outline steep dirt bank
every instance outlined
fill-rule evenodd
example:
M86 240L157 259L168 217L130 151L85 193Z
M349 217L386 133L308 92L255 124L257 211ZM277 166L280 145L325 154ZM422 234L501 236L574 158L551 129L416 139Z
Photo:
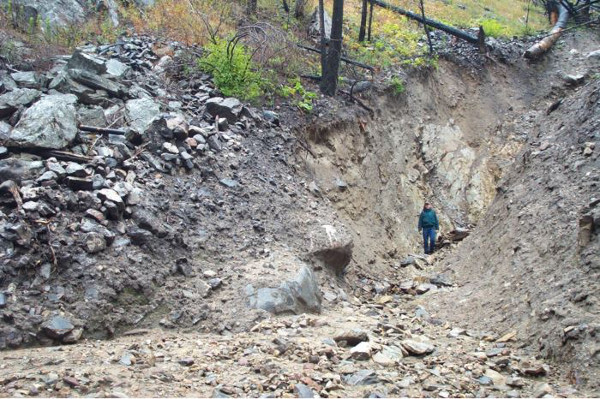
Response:
M577 90L565 93L561 106L547 117L545 109L535 109L530 112L536 123L526 146L520 154L512 170L499 184L499 194L473 234L443 263L442 270L450 270L462 288L449 295L439 296L433 309L446 319L459 322L464 326L487 326L496 331L516 330L520 342L529 347L532 352L565 364L564 372L577 384L588 384L595 389L600 388L599 292L600 242L598 238L600 159L597 147L600 129L600 83L596 78Z
M387 97L371 100L378 113L375 121L353 119L309 131L316 157L306 156L308 168L352 231L356 249L349 273L356 277L361 291L376 294L411 274L427 278L427 273L413 269L395 274L407 254L420 252L415 224L423 199L432 199L442 218L442 231L475 223L480 227L437 272L451 273L461 287L450 295L434 294L435 306L423 297L423 306L445 320L502 334L516 329L521 344L530 348L530 354L567 363L560 371L578 384L596 386L598 380L597 295L597 224L597 146L598 118L597 87L598 61L586 55L598 48L597 38L578 33L568 35L554 52L538 64L529 64L514 58L510 66L489 61L483 70L467 73L452 63L441 62L439 70L425 76L408 76L408 91L399 98ZM546 116L551 103L564 99L558 110ZM584 234L591 234L583 248L579 243ZM340 190L339 181L348 185Z

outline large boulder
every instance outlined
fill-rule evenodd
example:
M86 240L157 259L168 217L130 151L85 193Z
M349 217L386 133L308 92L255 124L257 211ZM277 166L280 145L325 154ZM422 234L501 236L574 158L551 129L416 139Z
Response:
M247 303L249 307L264 310L274 314L297 314L311 312L320 312L321 308L321 293L315 276L310 267L296 258L284 256L267 262L267 266L273 266L275 270L283 275L288 273L293 270L296 270L293 278L282 282L277 286L273 287L273 278L257 282L254 284L271 285L255 289L254 285L250 284L246 287L246 291ZM249 269L254 271L262 269L265 265L252 265Z
M13 146L25 148L36 148L59 149L65 148L74 140L77 135L78 130L77 121L77 115L75 105L77 99L74 95L68 94L58 94L45 96L24 112L20 120L12 131L9 136L9 140Z
M18 4L26 15L19 16L18 20L23 20L22 24L26 26L31 18L35 21L40 19L44 21L48 20L51 26L63 26L79 22L83 22L90 9L90 2L83 0L22 0L16 1L12 0L13 8ZM0 0L0 4L5 9L10 0Z

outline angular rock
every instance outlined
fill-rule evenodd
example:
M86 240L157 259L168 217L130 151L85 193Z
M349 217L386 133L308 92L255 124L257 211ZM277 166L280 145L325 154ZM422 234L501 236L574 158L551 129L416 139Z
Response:
M85 53L80 50L76 50L73 54L69 60L67 64L67 68L72 69L78 69L88 71L99 75L103 74L107 72L107 67L106 62L104 59L91 54Z
M348 385L354 386L367 385L371 385L376 384L380 382L376 372L373 370L361 370L353 374L343 377L343 381Z
M62 338L62 342L68 344L72 344L78 342L81 338L83 334L83 329L79 328L75 328L70 332Z
M312 271L307 266L303 266L293 280L282 283L279 288L259 288L256 292L252 286L248 287L248 301L249 307L262 309L272 313L277 314L289 312L297 314L305 312L320 312L321 308L321 301L319 288Z
M156 120L160 117L160 105L152 100L150 99L136 99L127 101L126 106L127 113L131 128L140 134L144 134L152 124Z
M12 78L20 87L27 88L36 89L40 87L40 84L37 77L36 73L31 71L25 72L18 72L10 74Z
M104 238L100 233L90 232L85 236L84 241L84 247L85 251L92 254L100 252L104 250L107 246L106 242Z
M532 397L537 398L541 398L545 396L546 395L550 395L554 392L552 388L549 384L544 382L539 382L533 389Z
M7 304L7 299L5 293L1 292L0 293L0 308L5 308Z
M337 335L333 338L336 343L340 344L344 343L344 346L355 346L361 343L361 342L365 342L369 340L367 332L363 330L359 329L352 329L343 332Z
M294 393L297 398L314 398L314 394L312 390L306 385L299 383L298 383L294 385Z
M76 191L84 190L85 191L90 191L95 189L93 179L85 178L81 178L69 176L66 180L67 185L71 190Z
M50 337L50 338L59 339L65 336L76 327L67 319L61 316L54 316L49 320L42 325L42 329L46 335Z
M372 344L369 342L362 342L350 349L351 356L353 359L360 360L370 360L373 349Z
M206 108L207 112L213 116L225 117L232 124L236 123L242 111L243 105L238 99L234 98L227 98L215 97L206 101Z
M0 115L2 117L9 116L13 112L19 107L23 106L25 107L30 105L36 101L41 97L41 92L37 90L33 89L24 88L22 89L16 89L7 93L0 95L0 104L4 104L9 106L8 110L13 110L8 113L6 112Z
M100 200L104 201L108 201L112 202L118 206L121 210L124 209L124 203L120 195L114 190L105 188L98 191L97 195Z
M98 75L85 70L77 69L69 69L68 72L69 77L76 82L93 89L103 91L114 97L121 98L125 98L127 94L127 89L123 86Z
M50 149L62 149L69 145L75 138L78 132L76 111L74 105L77 100L76 96L57 94L45 96L24 112L20 120L10 134L9 139L13 145L21 147L45 148Z
M402 347L410 354L419 356L424 355L431 353L435 350L435 346L431 344L417 341L408 339L401 342Z
M75 162L69 162L65 170L66 174L70 176L81 177L86 177L88 174L85 167Z

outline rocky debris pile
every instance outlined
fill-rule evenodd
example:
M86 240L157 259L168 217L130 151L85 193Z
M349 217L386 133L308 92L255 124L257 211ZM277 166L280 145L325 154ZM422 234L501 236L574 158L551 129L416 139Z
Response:
M20 354L23 361L0 379L0 393L9 395L68 396L133 396L190 395L212 397L425 397L521 397L580 396L586 394L573 388L560 372L521 350L520 338L512 331L500 336L487 332L468 330L416 316L413 303L398 299L382 305L375 302L360 303L356 298L355 303L345 302L321 315L284 316L259 322L250 331L230 336L191 334L174 334L161 330L132 332L135 336L121 337L111 342L91 341L68 347L28 349ZM81 358L87 359L84 364L72 367Z
M248 296L243 295L244 277L236 275L232 264L244 264L247 259L273 259L269 246L278 239L303 253L302 237L322 220L332 223L334 219L309 206L310 192L299 178L294 176L288 159L295 145L288 131L275 125L272 111L263 116L234 98L223 98L205 74L183 81L174 76L183 50L176 44L165 45L146 37L122 38L115 45L81 47L72 56L60 58L50 72L1 72L0 117L0 174L12 184L0 193L0 287L3 317L10 322L0 327L0 349L32 342L75 342L84 332L102 337L118 333L118 325L161 325L167 328L190 325L223 331L234 330L263 312L281 308L270 300L283 293L284 302L295 302L284 311L320 311L319 280L307 263L296 279L275 288L270 280L257 285L251 301L257 310L242 317L234 314L248 305ZM310 216L292 232L287 224L295 212L317 215L312 224ZM207 298L214 295L234 302L225 313Z

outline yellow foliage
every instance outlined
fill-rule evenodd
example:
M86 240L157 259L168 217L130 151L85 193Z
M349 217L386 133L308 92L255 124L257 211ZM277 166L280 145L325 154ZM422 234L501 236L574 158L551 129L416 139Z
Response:
M154 6L142 11L131 7L127 11L127 16L137 33L147 33L174 40L180 41L186 44L206 44L214 35L221 36L227 35L235 30L235 17L239 12L238 7L231 2L216 0L158 0Z

